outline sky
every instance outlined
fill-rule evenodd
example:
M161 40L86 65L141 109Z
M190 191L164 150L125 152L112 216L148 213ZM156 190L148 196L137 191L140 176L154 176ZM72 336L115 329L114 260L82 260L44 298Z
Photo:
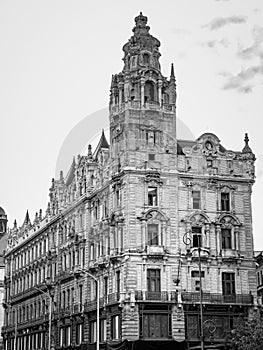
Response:
M87 143L103 128L107 126L105 109L108 105L111 76L121 71L123 67L123 56L122 47L131 36L135 17L141 12L147 16L151 34L161 41L161 63L163 76L170 76L170 63L174 62L177 85L177 116L196 138L205 132L212 132L216 134L225 148L241 152L244 145L244 133L248 133L251 147L256 156L256 179L252 196L254 242L256 250L263 250L262 196L263 192L263 145L262 128L263 108L262 103L263 81L263 0L165 0L161 1L85 0L0 0L0 41L1 45L0 66L0 157L1 161L0 176L0 204L7 212L10 227L17 218L18 225L22 225L27 208L32 219L40 208L46 210L51 179L57 176L61 166L66 174L73 156L83 151L83 143L78 150L75 143L66 149L67 141L75 130L82 130L82 142ZM62 152L69 157L61 163Z

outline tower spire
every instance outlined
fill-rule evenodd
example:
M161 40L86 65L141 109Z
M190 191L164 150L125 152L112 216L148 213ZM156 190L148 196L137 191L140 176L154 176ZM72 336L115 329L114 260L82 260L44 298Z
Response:
M171 63L171 71L170 78L170 82L175 82L175 76L174 69L174 65L175 64Z

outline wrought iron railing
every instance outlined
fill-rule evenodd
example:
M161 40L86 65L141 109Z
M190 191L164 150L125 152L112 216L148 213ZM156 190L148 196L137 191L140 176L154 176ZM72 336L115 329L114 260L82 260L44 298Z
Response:
M172 302L176 302L177 300L177 293L173 291L168 292L168 291L153 292L147 291L143 291L137 290L135 293L135 300L140 301L153 301Z
M208 303L229 304L253 304L253 296L250 294L239 294L225 295L217 293L213 293L203 292L202 295L203 303ZM189 303L200 303L200 293L198 292L183 292L182 295L182 302Z

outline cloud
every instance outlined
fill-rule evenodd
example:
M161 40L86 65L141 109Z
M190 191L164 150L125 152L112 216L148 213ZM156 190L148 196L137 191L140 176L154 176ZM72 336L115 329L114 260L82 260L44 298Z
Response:
M187 35L190 34L190 31L186 29L182 28L172 28L172 32L175 34L183 35Z
M252 45L250 45L246 47L241 47L238 52L238 56L243 59L250 59L256 56L257 56L262 59L263 59L263 27L255 26L252 31L253 41Z
M221 72L220 75L226 78L226 82L224 83L223 88L225 90L234 89L241 93L248 93L252 92L253 88L256 84L254 80L255 78L263 76L263 65L256 65L258 66L253 66L246 69L242 69L239 73L235 75L227 72Z
M216 18L206 25L211 30L216 30L224 26L231 24L238 24L245 23L247 19L247 17L243 16L232 16L230 17L220 17Z
M202 44L204 46L208 46L206 47L213 48L222 47L222 46L226 48L227 47L231 44L230 43L227 39L224 38L220 40L210 40Z

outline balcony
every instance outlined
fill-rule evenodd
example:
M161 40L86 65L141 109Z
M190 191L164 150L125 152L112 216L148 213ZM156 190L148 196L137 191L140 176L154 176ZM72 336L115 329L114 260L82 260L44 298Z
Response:
M241 305L248 304L250 305L253 304L253 296L250 294L244 294L226 295L211 293L204 292L202 295L202 299L203 303L212 304L237 304ZM182 302L186 304L191 304L200 303L200 293L198 292L186 292L182 293Z
M155 101L146 102L146 103L141 106L141 102L139 101L129 101L124 103L123 103L120 105L111 106L111 113L116 114L123 111L125 108L134 109L140 109L141 107L144 108L154 110L163 110L171 112L173 109L173 105L169 104L164 104L160 106L159 102Z
M168 291L155 292L143 291L136 291L135 294L135 299L136 301L157 302L177 302L177 293L173 291L168 292Z

